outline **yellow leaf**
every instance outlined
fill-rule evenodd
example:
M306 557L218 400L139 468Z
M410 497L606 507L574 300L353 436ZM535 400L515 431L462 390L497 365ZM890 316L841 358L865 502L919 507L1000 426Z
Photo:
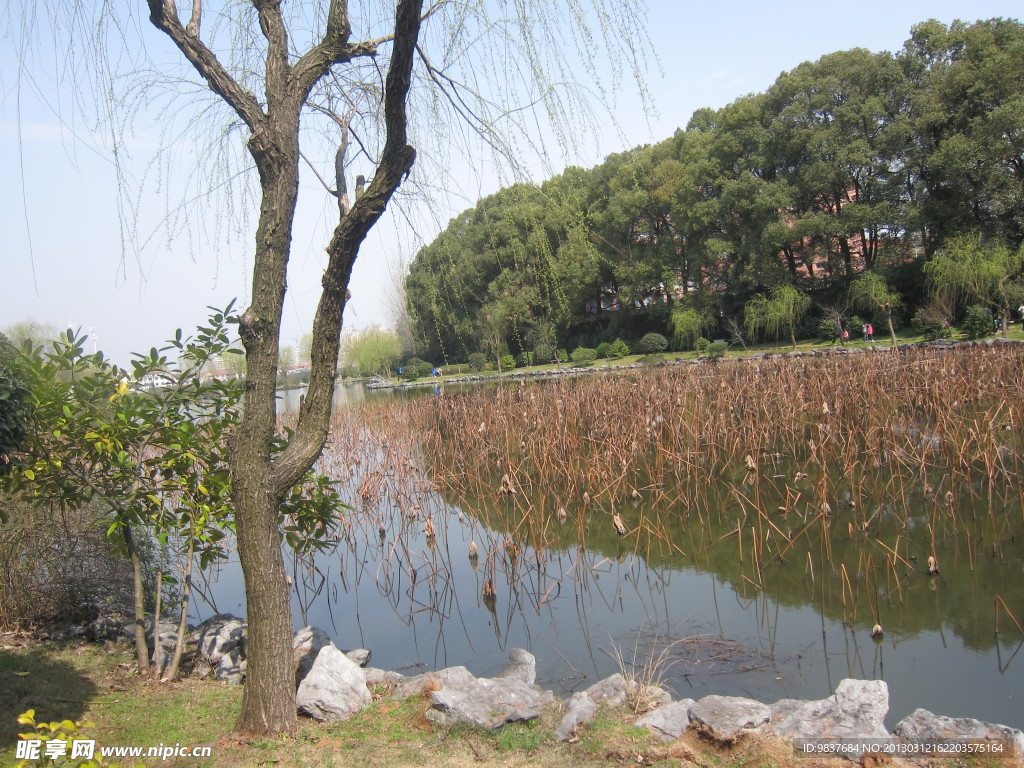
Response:
M27 676L31 673L27 671L16 671L13 673L17 676ZM19 722L21 722L21 720L19 717Z
M60 725L62 729L68 732L75 732L77 729L75 723L69 720L65 719Z

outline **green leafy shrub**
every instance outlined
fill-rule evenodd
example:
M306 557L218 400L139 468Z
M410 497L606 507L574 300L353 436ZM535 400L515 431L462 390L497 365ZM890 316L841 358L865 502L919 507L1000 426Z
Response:
M607 342L601 342L596 348L597 359L604 359L610 357L609 352L609 348L611 347L611 343Z
M556 350L554 345L543 340L539 340L534 344L533 349L534 359L536 364L549 364L555 360Z
M516 357L516 363L518 367L529 367L534 365L534 353L532 352L525 351L519 353Z
M978 339L990 335L994 329L994 321L991 312L986 312L984 307L980 305L973 305L967 309L964 321L961 325L961 329L969 339Z
M5 473L10 466L8 455L20 447L25 434L25 421L27 410L28 390L22 378L14 368L14 362L17 352L4 335L0 333L0 474Z
M402 379L411 381L429 375L433 368L433 364L416 357L411 357L402 367L400 375Z
M607 354L609 358L615 359L619 359L626 356L631 352L628 344L620 338L618 338L609 345Z
M728 343L722 340L718 340L709 344L706 353L711 359L719 359L723 357L728 349Z
M696 340L695 349L699 356L707 356L711 342L706 338L702 337Z
M583 366L591 365L597 358L597 350L589 348L579 347L572 352L571 358L574 365Z
M500 368L502 371L513 370L516 366L516 361L514 356L510 354L500 355L499 362Z
M825 341L833 341L836 337L836 321L833 319L822 318L816 321L816 335L821 339Z
M564 364L569 362L569 356L568 352L564 349L559 349L557 352L558 362Z
M930 340L946 339L951 338L952 330L946 317L928 307L923 307L913 317L911 325L914 331L923 335L925 339Z
M638 346L639 352L646 355L656 354L664 351L667 347L668 343L666 337L661 334L652 332L645 335L640 339Z
M480 352L473 352L468 357L468 364L471 371L476 372L484 370L488 362L486 355Z
M22 759L16 764L17 768L48 765L58 765L79 768L118 768L118 764L108 763L102 755L94 737L88 736L82 730L94 727L94 723L89 722L64 720L60 722L37 722L35 710L29 709L17 718L17 723L21 726L31 726L34 732L20 734L26 754L32 753L26 758ZM69 756L75 752L76 742L89 741L88 755L78 754L74 757ZM53 757L47 756L47 747L53 742ZM142 762L133 762L135 768L146 768Z

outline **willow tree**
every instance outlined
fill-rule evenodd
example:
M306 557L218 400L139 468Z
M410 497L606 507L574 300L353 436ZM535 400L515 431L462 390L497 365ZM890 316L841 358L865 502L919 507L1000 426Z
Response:
M247 375L243 417L230 448L239 559L244 573L249 627L249 660L239 730L250 733L290 732L296 725L289 594L280 544L279 513L284 498L319 456L327 438L342 321L351 273L362 242L413 169L417 156L411 134L441 170L453 162L448 153L464 139L468 156L488 147L504 168L535 165L545 142L534 130L540 123L553 127L546 135L564 147L581 137L581 128L599 129L588 107L620 89L623 65L642 88L641 65L646 43L639 0L564 0L564 4L540 0L367 0L357 3L346 0L193 0L181 10L173 0L148 0L149 20L181 54L177 62L139 24L134 0L65 3L21 0L18 30L31 45L43 26L56 42L53 60L64 63L66 77L90 84L119 150L125 149L121 104L154 122L149 99L177 97L183 100L155 117L173 123L180 108L190 111L189 126L204 131L214 144L200 155L200 175L234 156L242 166L225 177L247 179L258 204L252 255L251 303L240 317L239 332L245 349ZM286 449L271 452L276 426L276 370L302 162L319 178L334 217L313 328L309 390ZM224 196L226 209L213 211L218 218L247 207L245 198ZM97 53L89 68L67 52L82 44ZM423 188L436 189L442 179L412 177ZM175 133L168 140L180 150L183 138ZM182 227L176 235L189 237L196 227ZM574 84L583 77L591 87Z
M900 294L895 291L891 290L884 276L876 272L866 271L856 278L850 285L849 294L854 305L871 312L881 312L885 317L894 348L898 344L893 322L893 315L900 307L902 303Z
M812 303L810 298L797 288L787 285L781 285L773 289L770 295L758 294L744 306L744 323L749 334L755 335L762 331L777 339L787 330L793 347L796 350L795 328L810 309Z
M922 267L929 285L935 294L967 301L975 301L988 309L1000 319L1003 336L1007 338L1011 305L1024 297L1024 245L1015 249L997 241L984 241L980 235L961 235L953 239Z

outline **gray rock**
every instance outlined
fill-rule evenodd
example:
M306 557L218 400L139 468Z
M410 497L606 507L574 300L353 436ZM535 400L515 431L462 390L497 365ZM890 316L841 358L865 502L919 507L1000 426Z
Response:
M672 702L671 693L663 688L652 685L639 685L633 682L627 681L626 694L627 692L627 700L632 699L633 701L640 702L645 705L658 706Z
M296 694L296 706L300 712L321 721L331 722L347 719L371 702L371 695L367 687L362 669L332 644L321 649L308 673L300 685Z
M221 658L237 648L244 658L244 650L247 640L247 626L244 620L229 614L217 614L200 624L193 633L192 638L198 645L198 653L204 658L212 662L218 662Z
M361 667L366 667L370 660L372 655L372 651L365 649L353 649L355 650L344 651L344 652L348 658Z
M536 678L536 660L534 654L519 648L514 648L510 653L509 658L501 670L495 677L501 679L515 679L520 680L528 685L534 685Z
M627 701L627 682L622 674L616 673L592 685L584 691L592 700L599 703L603 702L613 706L621 706Z
M471 685L477 679L464 666L456 666L405 678L399 681L393 695L393 699L404 699L420 693L428 686L441 689Z
M885 681L875 681L844 679L839 684L833 696L822 700L808 701L784 699L771 705L772 722L771 731L778 737L790 740L829 738L888 738L889 734L883 721L888 709L888 689Z
M653 731L663 741L672 741L682 735L689 727L689 711L695 702L690 698L666 704L646 714L637 720L635 725L639 727L645 727Z
M908 741L921 742L933 742L962 739L979 740L1000 740L1012 743L1016 757L1024 757L1024 733L1017 729L1002 725L989 723L969 718L953 718L934 714L927 710L919 708L895 726L894 734Z
M199 657L214 667L214 678L234 684L240 684L244 677L246 662L247 626L245 621L230 614L219 614L208 619L197 627L191 638L198 646Z
M555 736L562 741L568 741L574 736L579 727L592 719L598 711L598 704L585 692L576 692L568 701L564 715L555 729Z
M88 636L95 641L110 640L116 642L134 643L134 619L116 614L108 616L101 616L90 623L86 628Z
M368 667L363 670L367 686L371 688L375 686L390 685L396 685L406 678L401 673Z
M178 642L178 626L176 622L160 621L158 630L161 659L161 666L164 671L169 668ZM146 620L145 627L146 642L148 650L155 665L155 649L153 637L153 620L151 616Z
M698 729L719 743L731 744L746 735L763 731L763 726L772 719L772 711L768 706L756 701L740 697L709 695L702 698L688 708L688 720Z
M317 656L322 648L333 644L328 634L322 629L311 626L306 626L294 634L293 641L293 659L296 669L296 689L312 667Z
M541 707L554 703L554 694L514 678L501 678L491 679L481 678L466 686L445 688L431 693L431 707L424 716L431 722L446 728L459 723L468 723L487 728L499 728L508 722L529 720L540 716Z

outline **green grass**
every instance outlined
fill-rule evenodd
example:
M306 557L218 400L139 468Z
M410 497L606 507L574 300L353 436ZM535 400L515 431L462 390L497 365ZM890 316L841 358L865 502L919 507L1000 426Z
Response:
M357 765L361 768L520 768L616 768L626 765L655 765L673 768L697 765L730 768L773 768L791 764L792 746L756 738L722 750L691 734L666 745L645 729L632 726L635 716L625 708L601 708L597 718L583 728L576 744L559 743L552 733L562 714L557 706L547 709L537 721L512 724L500 731L464 726L437 730L423 717L430 703L426 694L396 702L383 698L345 722L325 724L303 719L296 735L245 740L233 734L241 698L241 688L210 681L186 681L170 684L155 683L134 675L134 657L129 648L47 643L28 647L0 646L0 766L13 765L16 734L26 729L15 722L21 711L37 709L37 720L87 720L96 723L81 733L105 746L208 745L213 749L211 758L149 759L147 765L171 768L339 768ZM839 768L845 764L838 759L827 765Z
M553 740L553 735L550 731L546 733L541 730L533 720L529 722L518 722L510 724L499 731L496 738L496 746L499 751L520 751L531 752L536 750L546 741Z

